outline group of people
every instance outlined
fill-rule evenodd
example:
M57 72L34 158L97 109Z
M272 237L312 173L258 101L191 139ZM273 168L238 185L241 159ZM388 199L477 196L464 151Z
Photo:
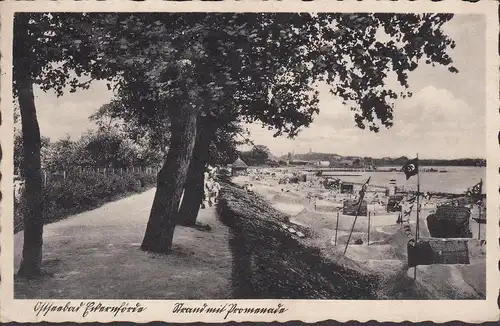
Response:
M202 202L201 207L202 208L212 207L216 202L220 191L220 184L216 180L217 172L217 168L210 166L206 170L204 177L204 197Z

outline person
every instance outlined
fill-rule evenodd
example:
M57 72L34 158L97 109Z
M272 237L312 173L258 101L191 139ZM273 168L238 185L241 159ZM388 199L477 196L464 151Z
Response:
M398 217L396 223L398 224L402 224L403 222L402 217L400 212L398 215Z
M212 189L213 199L214 197L214 203L218 202L217 201L220 189L220 184L218 182L214 181Z
M250 184L247 188L247 192L249 193L253 193L253 184Z

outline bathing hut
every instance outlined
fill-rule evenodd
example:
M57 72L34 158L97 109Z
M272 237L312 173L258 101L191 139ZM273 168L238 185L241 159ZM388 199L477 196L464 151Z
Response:
M399 212L401 209L400 203L403 199L404 196L401 194L397 194L399 195L393 195L389 196L388 202L387 205L387 212Z
M231 172L232 170L232 176L235 176L242 175L246 174L247 170L248 167L246 163L239 158L232 164Z

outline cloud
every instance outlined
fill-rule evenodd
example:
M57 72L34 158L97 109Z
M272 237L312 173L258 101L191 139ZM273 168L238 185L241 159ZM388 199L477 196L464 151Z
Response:
M454 95L450 90L429 85L423 88L415 94L411 98L400 101L395 110L395 125L399 129L403 128L407 131L423 133L428 132L449 132L469 130L479 128L485 125L485 108L473 108L462 99Z
M78 138L90 128L96 127L88 118L102 105L109 102L113 96L112 92L107 89L104 82L94 82L88 90L80 90L74 93L67 92L63 96L58 98L54 93L50 92L45 93L39 89L34 89L35 97L35 101L37 108L37 112L41 134L54 140L59 139L67 135L74 139Z
M264 144L270 147L271 151L279 155L288 151L305 152L311 149L317 152L328 152L348 155L371 156L376 157L387 156L414 155L420 152L422 157L444 158L448 157L485 156L484 136L485 116L485 110L473 108L449 90L429 85L419 90L410 98L399 100L396 105L394 126L389 129L382 128L379 134L355 127L352 112L333 96L323 96L320 102L320 112L310 127L305 129L293 140L288 140L284 138L272 138L272 132L255 125L250 125L251 137L256 144Z

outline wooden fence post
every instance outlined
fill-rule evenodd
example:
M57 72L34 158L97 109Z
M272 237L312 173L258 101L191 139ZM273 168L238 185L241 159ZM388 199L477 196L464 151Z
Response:
M337 244L337 234L338 230L339 216L339 214L340 216L339 211L337 211L337 219L336 223L335 236L335 247Z
M367 244L369 247L370 243L370 232L371 212L368 212L368 235Z

